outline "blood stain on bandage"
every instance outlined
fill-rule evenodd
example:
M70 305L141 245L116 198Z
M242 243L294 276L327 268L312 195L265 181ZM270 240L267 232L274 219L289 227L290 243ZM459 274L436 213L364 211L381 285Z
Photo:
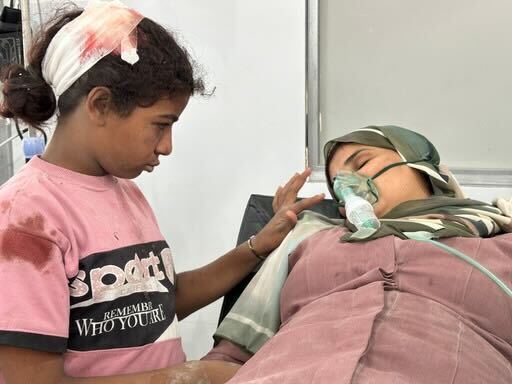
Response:
M106 33L99 33L93 28L84 31L85 37L81 53L80 54L80 60L84 62L95 56L102 56L105 51L111 52L117 55L121 55L121 42L127 35L131 46L137 48L137 27L138 21L134 23L134 20L139 20L143 18L136 10L129 10L129 12L116 14L111 15L108 22L113 27ZM127 30L127 25L132 30Z
M19 227L11 227L4 230L0 236L0 260L4 260L8 262L25 262L33 265L36 269L41 270L47 265L50 259L52 251L52 244L49 240L19 231Z
M101 54L98 51L102 48L106 48L103 43L105 38L100 41L97 36L97 34L93 31L85 31L86 36L84 46L82 51L80 55L80 58L82 62L86 61L92 56Z

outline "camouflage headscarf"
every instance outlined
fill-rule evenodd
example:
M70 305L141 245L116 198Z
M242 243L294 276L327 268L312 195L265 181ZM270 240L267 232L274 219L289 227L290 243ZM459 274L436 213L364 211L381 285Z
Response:
M420 134L404 128L396 126L368 126L327 142L324 147L324 153L326 168L326 176L329 190L335 199L331 181L328 174L328 165L340 143L356 143L365 145L390 149L396 151L407 165L420 171L428 177L434 195L438 196L459 197L463 197L463 194L454 177L448 169L440 164L440 157L435 147L430 141Z

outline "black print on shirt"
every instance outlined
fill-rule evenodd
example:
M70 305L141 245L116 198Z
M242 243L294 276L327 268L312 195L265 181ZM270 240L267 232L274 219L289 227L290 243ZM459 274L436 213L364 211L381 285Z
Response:
M165 241L140 244L100 253L93 254L80 260L78 276L69 283L70 295L70 326L68 350L85 351L116 348L135 347L152 343L161 338L166 339L176 337L171 325L175 320L175 301L174 270L170 249Z

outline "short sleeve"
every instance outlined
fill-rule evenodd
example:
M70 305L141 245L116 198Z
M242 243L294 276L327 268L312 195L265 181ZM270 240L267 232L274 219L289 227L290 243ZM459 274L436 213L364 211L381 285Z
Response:
M69 289L61 251L59 247L49 239L17 229L7 229L0 230L0 344L43 351L61 353L66 351L69 326Z

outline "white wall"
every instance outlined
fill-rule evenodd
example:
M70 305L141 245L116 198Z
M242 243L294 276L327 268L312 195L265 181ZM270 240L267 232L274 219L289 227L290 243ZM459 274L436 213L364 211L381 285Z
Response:
M506 48L510 42L512 2L508 0L429 0L358 0L320 0L320 110L322 114L322 143L336 135L371 124L382 125L393 124L411 128L428 136L440 151L445 162L452 167L510 169L510 149L512 116L510 112L512 51ZM464 137L464 146L459 142Z
M191 101L174 130L174 151L153 174L141 176L138 181L154 208L164 234L172 248L177 270L181 271L201 266L224 253L234 246L247 199L251 193L272 194L280 183L304 167L305 129L305 94L304 90L305 74L305 7L303 2L295 0L269 0L251 1L223 0L212 2L208 0L174 0L172 1L124 1L148 16L178 32L190 47L193 55L207 72L210 85L217 87L214 96L208 99L197 98ZM209 350L220 307L219 301L183 321L180 328L184 339L184 346L189 358L198 358Z

